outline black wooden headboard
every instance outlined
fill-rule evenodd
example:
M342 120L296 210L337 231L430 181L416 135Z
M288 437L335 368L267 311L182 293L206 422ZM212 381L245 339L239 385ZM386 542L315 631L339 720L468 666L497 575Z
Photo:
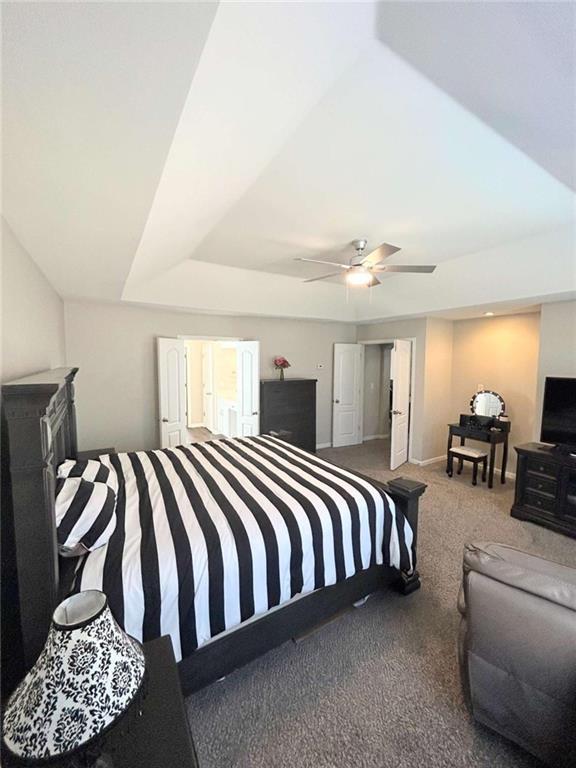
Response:
M3 420L7 438L8 460L3 462L4 470L9 475L1 480L8 490L6 496L12 517L19 604L24 609L19 611L24 668L28 669L32 666L45 643L53 611L59 600L62 576L57 547L54 505L56 468L65 458L77 458L77 443L73 380L78 368L58 368L2 384Z

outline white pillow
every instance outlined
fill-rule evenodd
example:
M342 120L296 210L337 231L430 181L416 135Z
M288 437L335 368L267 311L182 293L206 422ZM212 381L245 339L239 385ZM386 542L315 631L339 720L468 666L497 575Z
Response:
M86 460L80 461L70 460L66 460L58 466L57 473L57 478L80 477L87 481L104 483L113 489L116 495L118 491L118 479L116 473L113 469L97 460Z
M60 554L64 556L76 556L84 554L106 544L115 529L117 520L115 512L116 494L110 486L103 482L91 482L80 477L66 477L58 480L55 507L57 530L57 538Z

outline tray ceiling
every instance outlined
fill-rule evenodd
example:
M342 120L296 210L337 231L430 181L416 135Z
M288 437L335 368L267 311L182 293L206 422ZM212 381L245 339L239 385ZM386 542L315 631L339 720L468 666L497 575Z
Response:
M574 56L565 29L570 5L552 3L537 11L522 3L478 4L444 3L280 3L10 4L4 9L4 214L19 239L62 295L144 302L208 311L227 311L354 320L424 311L479 303L479 290L503 301L576 289L574 241L574 196L566 170L574 153L569 110L570 86L574 87ZM323 268L294 262L296 256L345 259L351 239L367 236L373 247L385 240L403 248L391 261L440 264L433 276L389 276L379 288L349 297L339 284L302 284L300 279L321 273Z

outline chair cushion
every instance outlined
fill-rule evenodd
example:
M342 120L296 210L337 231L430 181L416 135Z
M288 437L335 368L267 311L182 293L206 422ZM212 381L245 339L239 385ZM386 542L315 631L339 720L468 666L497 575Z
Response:
M456 456L461 456L462 458L477 459L482 459L487 457L487 452L485 451L472 448L469 448L465 446L458 446L460 447L451 448L450 453Z

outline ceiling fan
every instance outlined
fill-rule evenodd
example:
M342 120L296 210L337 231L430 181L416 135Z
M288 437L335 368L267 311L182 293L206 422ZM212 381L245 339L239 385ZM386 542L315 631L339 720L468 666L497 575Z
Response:
M385 272L406 273L432 273L435 269L436 265L387 265L383 261L401 249L387 243L383 243L376 249L366 254L367 238L352 241L355 252L348 265L331 261L300 257L295 260L328 265L339 269L334 272L304 280L304 282L311 282L328 279L340 275L344 275L347 283L351 285L369 287L373 287L381 283L376 274Z

